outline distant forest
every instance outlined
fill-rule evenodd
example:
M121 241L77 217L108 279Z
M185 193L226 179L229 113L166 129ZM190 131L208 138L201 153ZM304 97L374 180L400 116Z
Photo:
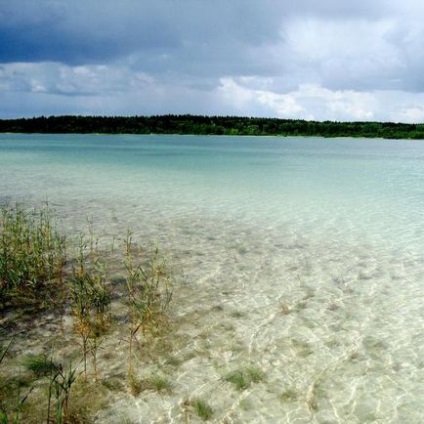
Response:
M323 122L287 119L220 116L171 115L160 116L105 117L95 116L55 116L0 120L0 132L25 133L74 133L137 134L178 134L211 135L288 136L352 137L400 139L424 139L424 124L412 124L381 122L339 122L327 121Z

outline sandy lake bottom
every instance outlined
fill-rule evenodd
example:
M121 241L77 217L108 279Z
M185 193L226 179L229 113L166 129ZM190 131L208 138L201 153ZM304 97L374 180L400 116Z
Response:
M87 227L87 216L102 246L119 245L128 227L137 241L157 246L169 260L174 276L174 296L170 313L172 322L170 349L145 365L140 357L139 375L164 375L173 387L166 394L147 389L135 397L121 390L96 417L99 423L171 423L202 422L190 408L186 400L203 399L213 411L211 422L236 423L420 423L424 421L422 382L424 378L424 227L421 219L424 208L424 145L399 141L276 139L207 139L184 137L135 137L35 136L1 136L0 140L0 181L2 199L36 204L46 198L57 213L59 223L70 236ZM99 359L99 370L105 379L126 371L126 352L119 343L110 343ZM244 388L228 378L231 374L250 380ZM38 330L37 338L49 333L47 328Z

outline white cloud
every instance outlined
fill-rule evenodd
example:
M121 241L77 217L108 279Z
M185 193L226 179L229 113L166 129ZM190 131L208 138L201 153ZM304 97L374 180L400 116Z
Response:
M397 89L396 84L399 84L399 77L404 70L405 66L402 53L399 48L390 41L389 36L396 28L396 24L391 20L372 21L364 20L355 20L331 21L327 19L310 18L312 19L297 19L289 22L285 30L286 47L288 56L293 64L292 72L299 71L300 79L309 83L315 82L333 88L362 90L367 89Z
M218 92L229 109L234 108L242 115L252 115L254 110L259 116L273 116L290 119L291 118L313 120L353 121L398 121L414 123L422 121L424 117L424 108L417 105L424 103L424 93L408 93L396 91L377 91L368 92L349 90L331 90L316 84L302 84L297 89L283 93L278 93L271 91L250 88L241 84L242 79L238 81L231 78L223 78Z
M70 66L57 63L44 62L42 63L13 63L2 65L0 75L0 86L3 91L30 92L40 92L58 95L100 95L112 92L128 92L156 84L154 78L142 72L132 71L124 66L114 65L94 65Z

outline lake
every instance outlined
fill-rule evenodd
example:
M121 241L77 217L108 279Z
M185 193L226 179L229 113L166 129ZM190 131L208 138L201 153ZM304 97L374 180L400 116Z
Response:
M424 423L424 232L424 141L353 139L103 135L0 135L0 202L22 202L32 206L48 200L65 231L72 236L91 225L103 244L119 243L129 227L136 239L156 245L170 256L177 275L175 314L184 324L179 330L191 341L180 349L196 353L178 369L176 396L135 402L136 411L155 421L174 414L180 394L197 394L209 399L220 418L231 422L344 423L388 422ZM222 382L222 375L252 363L264 372L264 381L239 394Z

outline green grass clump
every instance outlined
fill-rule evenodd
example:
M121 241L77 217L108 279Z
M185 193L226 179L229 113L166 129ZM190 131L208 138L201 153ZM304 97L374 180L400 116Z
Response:
M197 414L202 420L206 421L210 420L213 416L214 414L213 410L208 403L201 399L195 399L192 403L193 406Z
M34 374L36 378L46 377L52 375L60 370L60 365L55 363L44 354L40 355L29 356L24 362L26 369Z
M224 380L231 383L239 390L244 390L250 387L252 383L257 383L263 381L264 375L262 371L258 367L250 366L252 367L247 367L243 369L239 369L231 372L225 376L224 375Z
M202 399L198 398L192 399L185 399L181 404L185 417L185 422L191 422L190 417L195 414L204 421L208 421L213 418L214 412L210 405Z
M154 391L160 393L168 393L168 394L172 392L172 384L165 376L161 376L157 374L153 374L145 379L138 379L133 376L129 379L130 386L130 390L131 394L135 396L139 395L142 391Z
M172 389L172 385L170 381L166 378L158 375L153 375L148 381L153 389L158 392L165 392L170 393Z
M4 206L0 208L0 309L12 305L35 305L43 307L47 307L54 303L58 296L58 289L63 281L63 268L65 260L65 239L58 234L52 222L52 215L48 206L27 211L18 205L14 207Z

